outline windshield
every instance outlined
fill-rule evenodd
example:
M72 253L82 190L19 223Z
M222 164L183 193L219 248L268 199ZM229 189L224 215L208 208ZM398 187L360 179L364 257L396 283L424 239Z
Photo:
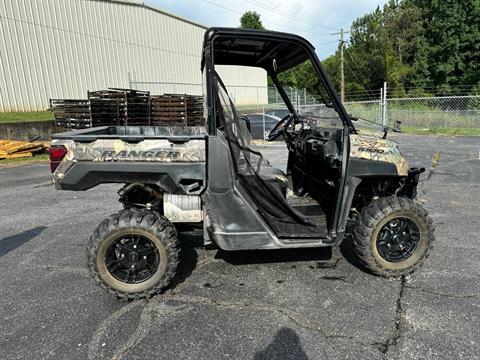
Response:
M302 63L282 72L277 75L280 83L299 116L300 120L313 126L332 128L343 128L343 123L330 98L323 83L318 76L310 59Z

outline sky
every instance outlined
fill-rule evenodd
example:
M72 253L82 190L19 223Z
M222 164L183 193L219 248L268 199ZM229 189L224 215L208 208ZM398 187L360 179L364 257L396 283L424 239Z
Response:
M271 30L295 33L308 39L315 47L319 58L323 59L334 53L338 45L339 36L330 34L338 32L342 27L346 32L356 18L375 10L378 5L382 6L388 0L300 0L296 1L280 0L274 1L252 0L145 0L146 4L153 5L174 14L206 26L219 26L238 27L240 17L245 11L254 10L260 14L264 27ZM348 40L348 33L344 36Z

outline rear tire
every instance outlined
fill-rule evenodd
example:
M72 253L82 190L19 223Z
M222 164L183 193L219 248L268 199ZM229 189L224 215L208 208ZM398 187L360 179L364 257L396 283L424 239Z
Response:
M375 274L386 277L396 277L409 274L416 270L428 256L434 240L434 229L432 221L426 210L412 200L401 197L391 196L374 200L362 210L353 230L354 247L356 253L363 265Z
M87 249L87 257L90 274L101 287L119 298L130 299L136 299L148 297L160 292L167 287L175 274L178 263L180 247L175 228L169 220L157 213L143 209L136 209L132 208L122 210L106 219L98 225L88 242Z

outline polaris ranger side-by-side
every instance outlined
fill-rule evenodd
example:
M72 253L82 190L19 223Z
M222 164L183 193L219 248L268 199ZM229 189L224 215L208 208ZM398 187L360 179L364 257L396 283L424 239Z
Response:
M383 276L398 276L410 273L418 267L426 257L434 239L432 222L423 208L414 202L418 180L423 169L410 168L394 142L357 131L336 94L310 43L299 36L276 32L222 28L211 28L205 34L201 67L204 79L204 97L205 127L113 126L74 131L55 135L50 152L51 168L56 189L86 190L103 183L126 184L118 191L124 208L99 224L87 243L88 269L101 286L117 296L130 299L150 296L167 287L175 274L179 259L180 246L177 229L180 224L203 229L204 242L214 244L225 251L236 250L337 246L344 237L349 219L353 222L354 246L359 259L371 272ZM273 166L251 147L248 119L239 115L216 69L219 65L247 66L265 69L289 112L268 134L268 141L283 137L288 149L287 173ZM310 110L307 123L283 86L280 74L304 63L315 75L317 109Z

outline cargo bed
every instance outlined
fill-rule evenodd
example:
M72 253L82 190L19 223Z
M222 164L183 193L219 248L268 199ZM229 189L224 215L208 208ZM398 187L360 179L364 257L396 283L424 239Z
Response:
M58 154L58 159L51 159L53 174L53 180L57 189L78 190L86 190L102 183L131 183L135 182L155 184L166 191L173 194L199 194L205 186L206 161L206 129L202 127L123 126L104 126L61 133L53 135L52 148L58 150L53 154Z

